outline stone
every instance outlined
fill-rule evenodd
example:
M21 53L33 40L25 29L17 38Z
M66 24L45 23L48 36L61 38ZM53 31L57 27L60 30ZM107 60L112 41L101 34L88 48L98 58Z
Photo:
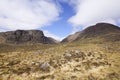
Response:
M72 55L70 53L66 53L64 54L65 58L70 58Z
M80 50L76 50L74 51L76 54L80 53Z
M47 70L48 71L50 67L50 64L48 63L44 63L40 65L40 68L45 71Z

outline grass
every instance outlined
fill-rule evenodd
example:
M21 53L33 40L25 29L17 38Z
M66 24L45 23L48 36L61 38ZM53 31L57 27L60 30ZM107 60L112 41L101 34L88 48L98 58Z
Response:
M44 44L19 45L1 44L0 47L0 80L120 80L120 68L119 70L120 64L120 42L103 42L96 39L97 40L92 40L88 39L90 40L79 41L71 43L57 44L52 45L48 44ZM47 71L42 70L40 67L40 63L44 63L45 62L50 64L50 66ZM69 53L73 56L69 59L65 58L64 54L66 53ZM80 52L79 54L75 54L75 50L79 50ZM84 58L80 55L83 54L85 55ZM87 56L90 52L92 55ZM32 64L32 62L35 62L35 64Z

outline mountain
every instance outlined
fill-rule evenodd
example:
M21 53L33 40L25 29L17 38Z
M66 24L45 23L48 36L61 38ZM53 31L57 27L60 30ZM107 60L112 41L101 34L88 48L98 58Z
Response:
M99 38L100 39L111 41L120 41L120 27L107 23L98 23L98 24L91 26L82 31L81 31L69 36L62 40L62 43L67 42L72 42L78 40L82 40L90 38L93 39Z
M81 32L77 32L74 34L70 35L64 39L63 38L62 43L67 42L71 42L77 39L79 36Z
M60 42L51 37L46 37L48 38L47 41L49 43L58 43Z
M1 32L0 35L0 43L8 43L19 44L23 43L21 44L26 43L56 43L55 40L52 39L48 37L44 36L44 35L43 31L39 30L17 30L15 31Z

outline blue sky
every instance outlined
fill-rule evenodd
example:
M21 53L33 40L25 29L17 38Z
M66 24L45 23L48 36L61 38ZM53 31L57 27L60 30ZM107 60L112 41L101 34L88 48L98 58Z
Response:
M61 38L69 35L70 33L71 35L72 29L72 25L66 21L71 17L71 16L75 14L71 6L66 3L60 3L62 7L63 12L61 12L60 17L61 18L57 21L56 21L49 26L47 26L39 29L50 31L49 32L56 35L57 36L61 37Z
M120 4L119 6L120 0L79 0L0 0L0 32L5 31L11 31L20 29L24 30L28 30L35 29L43 30L44 34L49 37L52 37L58 40L62 40L65 37L76 32L84 29L91 25L95 25L97 23L104 22L111 23L115 25L120 25Z

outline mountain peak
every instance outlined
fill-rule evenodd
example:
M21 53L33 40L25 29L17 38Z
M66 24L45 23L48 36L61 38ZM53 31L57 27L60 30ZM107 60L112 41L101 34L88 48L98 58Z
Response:
M98 24L89 27L83 30L84 31L77 32L77 35L76 33L72 35L65 38L65 40L64 38L62 42L71 42L77 40L89 38L93 38L94 39L96 37L98 37L110 34L114 33L118 35L119 34L120 36L120 27L116 26L112 24L106 23L96 23ZM72 40L71 38L72 36Z
M119 27L109 23L97 23L97 24L89 27L82 31L89 33L89 32L93 33L91 32L97 32L97 33L101 32L102 33L106 32L107 34L108 31L111 32L109 31L113 32L114 30L114 33L117 29L117 32L119 28L120 29Z

